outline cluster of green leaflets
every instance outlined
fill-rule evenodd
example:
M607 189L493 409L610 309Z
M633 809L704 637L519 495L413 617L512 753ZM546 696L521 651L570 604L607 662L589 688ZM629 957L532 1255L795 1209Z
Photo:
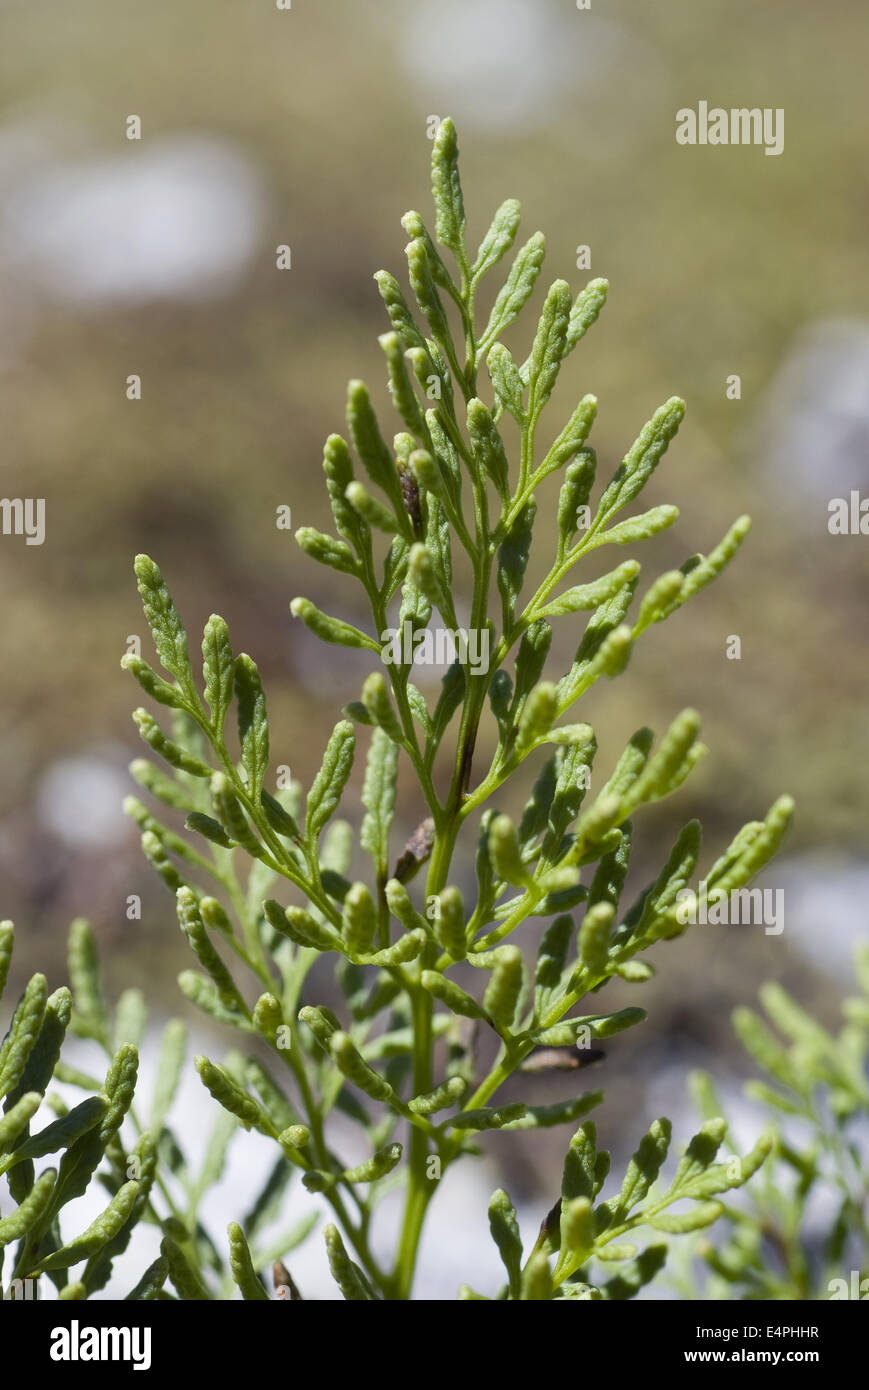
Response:
M202 838L196 848L132 801L146 853L178 900L180 923L202 969L181 976L183 993L213 1017L269 1044L295 1082L293 1104L273 1086L257 1095L205 1058L198 1063L204 1084L241 1122L264 1133L335 1210L327 1241L333 1272L347 1298L408 1297L423 1216L443 1172L483 1131L574 1124L600 1101L600 1092L573 1094L554 1106L498 1100L509 1076L559 1048L566 1057L643 1019L642 1009L574 1012L615 975L639 983L654 973L643 952L682 931L674 906L699 863L700 826L687 823L659 874L624 908L635 812L679 788L703 753L696 714L683 710L659 740L641 728L588 797L597 749L592 728L562 718L595 681L622 672L636 640L718 576L749 529L741 517L708 556L695 555L648 586L629 620L641 567L629 559L601 578L564 587L577 562L594 550L653 537L676 519L671 505L625 517L677 432L685 407L674 397L646 423L592 509L596 461L588 442L597 402L584 395L548 449L537 448L537 427L566 360L605 304L607 283L595 279L574 299L563 280L549 288L526 359L516 360L502 338L533 293L545 252L539 232L518 249L483 327L476 301L484 277L514 248L520 213L514 199L500 206L475 256L468 248L455 128L445 120L432 148L435 239L415 211L403 218L412 303L389 272L375 277L392 326L380 339L400 431L388 445L364 383L349 383L346 438L334 433L325 445L324 468L337 536L303 526L296 538L307 555L361 584L372 617L368 631L297 597L291 612L326 642L368 650L377 663L335 728L312 786L268 789L269 733L263 689L253 660L234 653L220 617L205 625L201 694L181 620L154 562L138 557L138 583L167 682L138 657L125 661L150 696L175 711L170 734L142 710L135 715L144 740L175 769L170 782L144 762L133 773L158 798L187 813L186 826ZM719 1214L710 1196L742 1180L714 1167L717 1132L696 1137L665 1199L650 1198L651 1164L639 1158L621 1197L594 1209L595 1192L567 1177L562 1220L535 1246L522 1273L515 1241L509 1250L510 1296L554 1297L584 1285L586 1262L605 1251L631 1268L601 1288L626 1297L657 1261L615 1239L643 1222L661 1230L691 1229ZM381 661L384 631L421 633L433 622L458 629L452 570L460 549L473 576L469 626L490 644L486 668L456 658L433 710L412 680L412 654ZM743 887L776 851L791 814L783 798L763 821L745 827L706 876L718 888ZM539 489L556 477L558 530L550 570L531 597L523 597ZM359 844L372 862L370 881L352 881L353 830L336 816L354 764L358 728L369 730ZM393 1266L380 1268L368 1235L376 1202L398 1182L406 1189L405 1219ZM425 817L403 853L389 842L401 766L417 784ZM335 1106L364 1128L370 1157L350 1167L330 1146L325 1121ZM537 785L517 824L492 803L525 759L542 754ZM573 623L586 613L572 665L555 680L544 674L554 621ZM345 1005L342 1018L308 994L307 972L330 952ZM531 917L550 919L532 975L513 936ZM476 896L467 905L456 883L455 855L476 843ZM475 767L477 732L488 705L499 738L488 768ZM223 957L241 956L263 992L245 999ZM474 1040L484 1027L500 1044L495 1064L479 1074ZM664 1208L681 1196L701 1198L700 1215L665 1216ZM582 1126L570 1154L593 1151L593 1130ZM233 701L237 709L238 758L225 723ZM484 365L491 385L488 405L477 377ZM509 432L517 444L518 469L508 465ZM238 852L253 865L242 882ZM455 260L451 274L436 243ZM476 990L469 965L484 973Z
M597 401L583 395L548 448L541 448L537 428L567 359L604 307L607 282L595 279L575 297L560 279L547 292L527 356L516 357L503 339L534 291L545 253L539 232L515 250L520 206L502 203L475 254L469 249L455 129L447 119L433 145L434 239L417 212L406 214L409 297L387 271L375 276L392 327L380 340L400 432L387 444L365 384L349 383L346 438L334 433L325 445L324 470L337 536L304 527L296 535L304 553L361 585L371 618L364 628L296 597L290 611L324 641L371 652L373 669L335 727L311 786L273 784L265 694L254 660L233 650L225 621L209 618L195 670L183 624L158 567L145 555L135 561L139 587L164 677L137 655L122 662L172 721L168 729L143 708L134 717L144 742L169 765L169 775L142 759L131 770L145 792L186 817L187 838L133 796L126 807L141 828L143 851L176 900L179 923L198 963L178 981L185 996L213 1019L245 1035L248 1056L236 1065L197 1058L200 1080L228 1115L275 1145L275 1189L293 1169L335 1212L325 1238L331 1269L346 1299L408 1299L426 1210L448 1166L478 1149L479 1132L580 1124L568 1151L562 1195L535 1245L524 1254L509 1199L497 1193L489 1217L509 1275L501 1298L630 1297L662 1263L660 1241L640 1252L624 1238L642 1225L661 1233L695 1229L719 1215L718 1194L743 1182L765 1157L766 1141L735 1166L715 1162L724 1124L707 1125L691 1142L669 1187L653 1189L670 1138L663 1120L644 1139L617 1195L597 1202L608 1164L585 1117L603 1096L575 1090L555 1104L502 1100L502 1087L514 1074L552 1065L582 1077L577 1051L643 1020L640 1007L602 1013L591 999L614 977L640 984L654 974L647 949L685 930L676 915L677 896L699 871L700 827L689 820L656 877L624 906L635 813L679 788L704 752L694 711L682 710L659 738L640 728L609 770L599 771L594 730L563 718L596 681L622 673L636 641L716 577L736 553L749 527L741 517L713 549L654 579L636 600L641 566L631 558L601 577L571 583L576 565L595 550L642 541L674 523L672 505L626 516L674 437L685 409L675 397L655 411L596 500L596 454L588 443ZM410 654L382 661L385 630L421 637L431 624L458 630L453 564L471 575L468 627L489 661L455 660L432 709L414 681ZM791 816L784 797L763 821L746 825L704 877L721 891L744 886L774 854ZM539 493L554 478L558 525L547 573L531 595L524 593ZM404 1189L404 1217L394 1257L384 1268L369 1239L377 1203L398 1185ZM367 742L358 844L371 866L360 880L353 829L337 814L353 770L359 731ZM533 793L518 821L498 809L498 793L529 757L539 765ZM170 1279L181 1297L207 1296L205 1281L188 1258L195 1232L168 1253ZM399 774L417 788L420 826L402 848L392 834ZM261 1265L232 1227L231 1269L245 1297L262 1297ZM335 1150L329 1116L335 1108L360 1128L366 1158L350 1164ZM574 659L552 679L545 666L556 621L577 630ZM322 955L331 956L342 1001L340 1017L318 996L308 974ZM485 277L511 252L513 261L484 321L476 305ZM531 968L520 928L532 917L549 922ZM478 729L492 718L498 742L487 766L479 766ZM475 853L476 889L468 903L458 885ZM498 1045L491 1068L481 1063L485 1031Z
M15 1207L0 1219L0 1281L12 1298L21 1281L47 1275L64 1299L82 1299L104 1287L110 1275L113 1261L126 1247L133 1229L146 1210L155 1173L157 1135L145 1130L127 1152L119 1134L131 1107L138 1068L137 1034L142 1002L135 990L127 993L112 1024L101 991L92 934L82 920L71 928L69 956L71 987L60 987L49 996L45 976L34 974L21 995L0 1051L0 1096L3 1100L3 1116L0 1120L0 1173L5 1176ZM104 1081L87 1079L88 1096L70 1109L49 1087L54 1080L77 1080L59 1060L67 1030L98 1042L110 1060ZM100 1216L72 1239L61 1234L61 1226L75 1225L64 1208L87 1191L103 1164L98 1176L110 1197ZM14 934L12 923L0 923L0 995L11 963ZM31 1126L44 1102L56 1117L31 1135ZM51 1156L51 1163L37 1175L35 1161ZM84 1268L73 1281L68 1271L84 1262Z
M45 976L36 974L22 993L0 1051L0 1175L5 1177L14 1206L0 1216L0 1298L29 1298L26 1281L51 1280L61 1300L83 1300L99 1294L111 1279L114 1261L125 1253L139 1224L157 1231L161 1252L125 1297L130 1300L228 1297L241 1280L242 1251L262 1269L300 1244L317 1220L314 1214L276 1238L265 1234L279 1210L291 1171L277 1163L242 1224L232 1223L226 1254L217 1247L200 1220L200 1203L220 1177L239 1121L224 1110L219 1110L198 1171L191 1170L168 1119L186 1061L187 1035L184 1024L174 1019L165 1026L159 1050L156 1081L147 1105L147 1128L140 1118L136 1096L140 1046L146 1030L148 1012L141 990L127 988L112 1011L104 995L94 935L88 923L80 918L70 928L68 956L69 983L48 996ZM61 1059L66 1034L87 1042L95 1054L109 1059L104 1080ZM76 1212L65 1209L94 1184L106 1190L106 1208L83 1231ZM11 964L14 933L11 922L0 923L0 998ZM233 1053L224 1065L227 1075L244 1084L244 1059ZM85 1092L85 1098L70 1108L53 1083ZM55 1116L32 1133L43 1105ZM50 1160L37 1174L37 1160Z
M869 1117L869 1086L866 1069L869 1052L869 944L863 942L856 950L856 972L860 991L841 1000L842 1025L835 1036L796 1003L778 983L763 985L760 995L767 1021L748 1007L736 1009L733 1022L738 1036L766 1078L746 1083L746 1095L766 1108L776 1133L773 1157L747 1191L744 1203L726 1211L726 1238L715 1242L704 1240L699 1251L709 1275L703 1294L711 1298L814 1300L869 1298L869 1166L866 1159L865 1130ZM722 1106L710 1077L696 1072L691 1083L699 1107L704 1115L722 1115Z

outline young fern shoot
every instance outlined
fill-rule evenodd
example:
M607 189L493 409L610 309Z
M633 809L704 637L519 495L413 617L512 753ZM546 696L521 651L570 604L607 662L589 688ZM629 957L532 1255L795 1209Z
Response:
M594 279L574 298L564 280L551 285L523 362L502 341L534 291L544 257L544 238L536 232L518 249L485 323L476 309L481 282L514 250L519 203L504 201L476 253L468 245L455 127L445 119L433 145L434 238L417 212L404 216L411 301L386 270L375 276L392 328L380 338L400 430L388 445L364 383L349 383L346 438L329 436L323 464L337 536L304 527L295 536L305 554L361 584L371 616L364 630L298 596L291 612L325 642L369 651L373 669L336 725L307 796L299 785L269 789L269 732L263 688L253 659L233 652L225 622L215 615L205 624L201 690L181 619L153 560L137 557L139 588L166 680L138 656L123 660L150 697L174 713L171 736L143 709L134 715L144 741L172 767L172 778L139 760L132 769L141 785L185 817L195 843L165 826L136 798L128 807L143 829L143 850L177 899L179 920L201 969L181 975L181 989L204 1011L258 1044L244 1080L204 1057L196 1062L205 1087L242 1125L259 1130L335 1214L325 1236L331 1269L345 1299L409 1299L425 1214L446 1168L472 1152L478 1132L579 1124L568 1150L562 1191L533 1246L524 1250L511 1201L496 1192L488 1216L508 1277L497 1298L629 1298L659 1270L667 1247L629 1243L637 1227L672 1233L711 1224L723 1208L717 1197L746 1180L767 1154L768 1136L741 1162L716 1163L725 1123L713 1117L691 1141L669 1187L655 1183L668 1150L669 1124L659 1120L641 1143L617 1195L598 1201L610 1165L587 1118L602 1093L581 1091L554 1105L501 1101L504 1082L556 1048L565 1058L644 1019L640 1007L604 1013L592 998L614 975L639 984L654 973L643 953L686 929L675 911L700 856L700 826L688 821L660 872L630 906L622 907L636 813L679 788L704 752L695 711L683 710L660 738L640 728L589 796L597 745L592 727L564 719L596 681L622 673L636 641L715 579L738 551L750 524L741 516L712 551L654 579L633 608L641 566L628 558L600 579L582 578L580 561L603 546L637 543L674 523L675 506L627 514L678 431L685 405L674 396L645 424L595 504L594 396L582 396L548 450L539 446L538 427L566 361L603 309L608 284ZM763 821L746 825L705 876L712 896L746 885L774 854L791 818L791 802L781 797ZM367 741L360 845L372 862L369 881L350 882L352 828L336 816L353 766L359 728ZM413 664L436 629L463 638L432 710L413 680ZM379 1193L398 1182L404 1187L404 1217L394 1257L385 1265L374 1255L370 1230ZM421 824L399 854L390 835L400 766L418 786ZM370 1157L352 1167L334 1150L329 1115L336 1107L367 1131ZM518 824L497 809L497 795L532 756L541 763L534 790ZM311 995L307 975L323 953L332 953L344 1004L341 1018ZM569 670L546 673L554 623L583 624ZM537 497L550 478L559 489L555 541L535 528ZM245 1298L263 1288L234 1227L231 1265ZM533 539L552 549L549 570L530 597L523 588ZM531 979L519 941L531 917L548 920ZM453 575L458 564L471 576L468 627L460 630ZM472 1039L479 1028L496 1035L499 1050L490 1070L480 1069ZM487 767L478 754L478 730L491 716L498 740ZM467 904L457 884L475 854L476 898ZM257 999L239 985L233 956L259 981ZM258 1057L261 1044L271 1048L281 1083ZM240 758L225 727L235 705ZM519 440L517 462L508 462L507 428ZM695 1204L674 1216L667 1208L686 1197Z

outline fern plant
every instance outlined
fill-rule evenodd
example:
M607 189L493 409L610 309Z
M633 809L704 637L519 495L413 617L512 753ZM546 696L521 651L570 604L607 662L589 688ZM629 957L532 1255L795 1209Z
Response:
M642 1021L642 1008L602 1011L596 997L614 976L640 985L654 973L645 952L686 929L677 907L699 861L700 825L688 821L655 879L623 907L636 812L679 788L702 755L697 714L682 710L659 740L640 728L609 770L597 773L594 729L563 718L598 680L621 674L639 637L712 582L735 555L750 525L742 516L714 549L653 580L629 620L641 568L631 558L602 576L569 581L594 551L651 538L677 519L672 505L625 516L658 465L684 415L676 397L654 412L594 504L596 457L588 442L597 402L584 395L548 449L539 445L539 425L565 362L602 310L608 285L595 279L575 299L562 279L549 288L527 357L518 361L502 340L534 292L545 250L538 232L519 249L484 321L476 306L482 283L515 245L520 205L504 201L474 255L467 240L455 128L444 120L433 144L434 239L415 211L403 218L413 307L389 272L375 276L392 326L380 339L401 430L387 446L365 384L351 381L347 401L348 441L334 433L325 444L324 469L337 537L304 526L296 535L304 553L361 586L371 617L366 630L296 597L291 612L325 642L369 652L373 669L333 730L311 787L277 785L271 773L266 699L255 661L233 650L225 621L213 615L204 626L200 683L181 618L156 563L140 555L135 572L164 677L137 654L122 662L152 699L172 712L169 732L144 708L134 714L142 738L169 766L169 776L147 759L131 765L140 786L184 819L192 838L163 823L140 798L128 799L147 857L176 899L180 926L200 965L178 980L185 997L246 1042L245 1064L195 1060L203 1085L232 1118L273 1145L276 1184L294 1172L334 1213L325 1233L330 1269L347 1300L410 1298L423 1223L446 1170L477 1151L480 1133L572 1126L560 1193L534 1242L523 1242L514 1207L503 1190L493 1195L488 1220L507 1273L497 1299L629 1298L657 1273L667 1252L659 1234L697 1230L720 1216L720 1195L746 1181L768 1155L769 1134L744 1159L717 1161L725 1121L713 1116L689 1142L670 1182L661 1181L671 1130L662 1118L641 1141L621 1183L604 1195L610 1163L587 1116L603 1099L601 1091L580 1091L582 1051ZM704 875L711 898L745 886L778 849L793 807L782 797L763 821L747 824ZM221 1296L193 1215L173 1226L170 1281L182 1299ZM554 1066L570 1074L571 1094L555 1105L503 1100L503 1087L515 1075ZM558 487L556 536L543 535L550 567L531 595L523 594L540 491L551 478ZM361 736L367 741L358 844L371 866L365 878L353 877L353 830L338 814ZM261 1259L237 1224L230 1231L232 1273L245 1299L266 1298ZM433 709L412 680L415 656L424 661L447 633L457 650ZM586 614L570 668L553 680L545 675L554 622L574 625ZM378 1201L400 1187L404 1211L395 1248L385 1259L374 1232ZM407 778L419 805L419 827L401 848L392 833L398 775ZM506 789L529 758L538 777L518 824L498 808ZM366 1157L352 1165L336 1151L334 1111L358 1126ZM320 959L333 961L341 1012L324 1003ZM454 568L468 577L469 623L460 625ZM530 972L526 923L548 923ZM497 746L484 762L478 734L491 719ZM477 884L470 902L459 888L472 861ZM632 1238L646 1229L653 1240L639 1251ZM498 1046L489 1066L484 1035Z
M113 1020L102 996L93 934L82 919L71 927L69 956L72 987L62 986L49 995L45 975L34 974L21 996L0 1051L0 1097L5 1101L0 1127L0 1171L16 1206L0 1220L0 1296L11 1299L28 1297L26 1282L36 1283L43 1274L56 1286L60 1299L80 1300L106 1287L114 1260L126 1250L136 1224L145 1216L156 1175L162 1119L156 1114L152 1131L139 1130L137 1140L125 1151L119 1133L130 1115L137 1075L144 1002L137 990L126 991ZM103 1083L70 1068L61 1059L62 1044L69 1029L94 1041L110 1060ZM63 1239L60 1226L70 1218L65 1208L86 1192L97 1177L108 1190L110 1199L103 1212L73 1239ZM0 993L2 997L12 957L14 930L11 922L0 923ZM68 1081L92 1093L70 1109L57 1093L46 1094L53 1080ZM32 1134L31 1129L44 1100L57 1117ZM36 1176L35 1161L56 1153L61 1159ZM73 1279L68 1271L85 1261L81 1275ZM14 1258L7 1264L7 1251L14 1250Z
M248 1263L273 1268L274 1288L295 1291L282 1260L308 1236L319 1217L312 1211L284 1230L273 1231L293 1168L280 1160L238 1224L230 1223L227 1241L213 1241L201 1216L202 1203L222 1176L232 1141L241 1127L237 1117L220 1107L196 1164L184 1153L169 1116L187 1062L187 1028L179 1019L170 1020L162 1032L153 1093L144 1104L138 1084L139 1054L149 1015L141 990L126 989L112 1010L104 994L95 936L88 922L77 918L69 932L68 985L48 994L44 975L32 976L19 1001L0 1054L0 1097L5 1101L0 1126L0 1172L16 1205L0 1221L0 1300L45 1299L45 1281L54 1285L61 1301L80 1301L99 1295L118 1274L114 1265L144 1228L151 1228L161 1248L125 1296L130 1302L172 1298L170 1284L181 1299L230 1296ZM66 1037L74 1036L109 1063L104 1080L63 1059ZM108 1193L105 1209L83 1228L74 1204L99 1185ZM14 940L13 923L0 922L0 999L8 976ZM240 1086L256 1074L256 1064L230 1052L223 1065ZM71 1107L51 1083L87 1092L85 1099ZM43 1104L55 1117L32 1134ZM50 1160L37 1176L35 1162L44 1157ZM61 1229L80 1233L65 1239Z
M705 1297L784 1300L869 1299L869 1164L866 1157L866 1127L869 1122L869 1084L865 1068L869 1054L869 945L862 943L855 952L859 992L841 1000L842 1026L835 1037L776 983L762 986L761 1001L769 1023L747 1006L735 1010L734 1023L738 1036L765 1077L746 1084L746 1094L766 1110L776 1136L774 1152L740 1207L727 1210L724 1241L704 1240L699 1251L708 1269ZM692 1088L701 1111L707 1117L722 1115L722 1104L710 1076L699 1071L692 1076Z

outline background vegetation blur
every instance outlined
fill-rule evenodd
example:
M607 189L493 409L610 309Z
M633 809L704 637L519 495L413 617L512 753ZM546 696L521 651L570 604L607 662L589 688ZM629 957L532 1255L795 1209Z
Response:
M662 729L683 705L699 706L711 753L686 790L640 821L638 884L690 813L704 820L709 864L735 829L786 789L798 798L797 830L765 884L785 888L786 930L776 938L759 927L705 927L655 956L662 972L643 997L653 1022L622 1041L604 1083L624 1111L674 1109L684 1091L684 1059L729 1066L730 1009L775 976L825 1016L867 902L866 537L828 534L828 500L869 484L869 312L865 66L869 18L861 0L824 7L815 0L594 0L589 12L566 0L298 0L283 12L270 0L153 0L147 5L9 0L0 9L0 390L4 495L46 498L46 543L0 538L2 701L0 827L5 914L20 923L19 971L39 965L60 983L63 931L76 912L94 920L114 984L141 984L179 1010L174 973L187 962L167 894L140 859L137 833L121 814L129 760L142 751L128 716L140 695L118 666L129 634L145 635L130 564L138 550L158 559L195 640L210 611L226 616L236 645L255 656L267 684L275 757L307 784L342 704L357 697L366 659L319 645L288 613L297 592L355 622L346 594L275 525L276 508L290 505L294 524L331 528L319 460L326 433L342 428L345 379L369 381L392 433L378 335L387 325L372 274L383 266L404 277L402 213L414 206L429 218L427 117L451 114L458 124L471 237L479 239L504 196L522 199L525 236L540 226L548 240L543 280L610 278L610 303L568 369L559 394L563 418L584 391L597 393L599 473L607 477L656 405L675 392L688 399L688 417L647 502L677 501L681 520L645 552L655 574L714 544L741 511L756 519L752 536L728 575L636 650L628 679L595 690L582 715L597 726L605 766L639 723ZM698 103L784 108L785 152L676 145L675 110ZM405 787L402 830L412 830L421 809ZM141 894L143 921L126 920L126 897ZM127 375L141 376L142 401L125 398ZM566 667L574 644L562 624L558 653ZM276 269L278 245L292 247L292 270ZM141 117L142 140L125 138L128 115ZM725 658L727 636L741 637L741 661ZM725 398L729 375L741 376L741 400ZM591 247L591 270L575 269L580 244ZM556 486L538 502L554 518Z

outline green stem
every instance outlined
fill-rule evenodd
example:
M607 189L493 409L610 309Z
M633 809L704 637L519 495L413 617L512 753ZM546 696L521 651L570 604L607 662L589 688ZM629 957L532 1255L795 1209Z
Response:
M426 1134L415 1126L410 1132L408 1184L404 1215L392 1285L392 1298L402 1301L409 1299L412 1287L418 1250L426 1211L434 1190L434 1181L428 1175L429 1143ZM432 1089L432 1024L433 1006L431 996L421 989L415 989L412 995L414 1041L413 1094L420 1094Z
M408 1188L392 1286L392 1297L403 1302L410 1297L421 1235L428 1205L434 1193L436 1179L429 1176L428 1168L430 1153L429 1136L421 1129L413 1126L410 1136L408 1163ZM422 987L411 987L410 992L414 1038L413 1093L419 1095L429 1091L433 1084L433 999ZM461 819L457 812L437 836L427 874L426 897L438 894L446 884ZM436 948L432 947L426 951L422 965L435 965Z

